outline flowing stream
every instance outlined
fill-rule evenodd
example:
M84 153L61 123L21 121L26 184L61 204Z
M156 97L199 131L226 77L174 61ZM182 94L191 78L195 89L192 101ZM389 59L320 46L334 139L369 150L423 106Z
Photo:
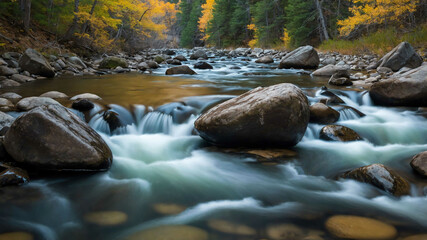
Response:
M314 78L299 71L273 69L278 64L259 64L239 58L225 59L212 58L214 70L196 70L199 75L170 77L164 76L166 65L150 74L133 73L102 76L66 77L30 83L15 89L8 89L24 96L34 96L50 90L56 90L71 95L86 92L99 94L111 110L118 114L121 125L112 128L98 111L105 107L100 104L88 123L100 133L113 152L114 162L109 172L35 179L30 184L17 188L0 189L0 232L18 231L31 233L35 239L123 239L142 230L165 225L192 225L207 231L210 239L268 239L264 229L271 224L292 223L307 231L314 230L323 232L322 239L333 239L324 228L325 219L332 215L341 214L371 217L395 225L400 236L427 232L427 180L416 176L408 163L412 156L427 149L427 120L411 108L387 108L372 105L367 93L354 89L330 89L349 106L365 114L362 118L351 108L340 109L341 117L338 124L352 128L363 137L363 141L342 143L319 140L320 124L310 124L302 141L290 151L295 152L284 161L266 164L249 157L212 151L201 138L193 134L193 124L196 118L209 107L258 86L267 86L284 82L296 84L304 90L313 104L322 98L320 87L327 84L327 78ZM411 182L411 196L395 197L367 184L338 178L339 174L348 170L373 163L380 163L392 168ZM211 228L209 222L218 219L249 226L257 231L254 236L225 234ZM87 217L92 212L109 211L124 213L126 218L119 224L96 224ZM161 206L179 208L174 214L168 214ZM191 66L195 61L183 62ZM229 69L236 66L241 69Z

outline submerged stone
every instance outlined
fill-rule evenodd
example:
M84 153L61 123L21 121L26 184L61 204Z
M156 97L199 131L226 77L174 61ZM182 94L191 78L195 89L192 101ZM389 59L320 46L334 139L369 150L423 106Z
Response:
M185 206L177 204L169 203L158 203L153 205L153 208L157 213L165 215L175 215L180 213L186 210L187 209Z
M212 220L208 221L208 226L213 229L220 232L230 234L249 236L257 235L256 234L256 230L246 225L232 222L224 220Z
M328 219L325 224L327 230L333 235L338 238L347 239L356 239L360 240L364 239L371 240L373 239L378 240L394 239L397 233L396 229L391 225L382 222L374 219L364 217L343 215L336 215Z
M278 224L276 225L272 225L267 227L266 231L269 238L273 240L286 240L303 239L304 235L305 235L303 230L297 226L293 224Z
M101 226L114 226L119 225L125 223L128 219L128 218L127 214L120 211L96 211L98 212L93 212L89 213L84 216L85 221L94 224Z
M187 240L208 240L208 234L203 230L195 227L183 225L171 225L167 226L162 226L149 229L133 234L125 239L128 240Z
M29 233L25 232L7 232L5 233L1 233L0 236L0 240L33 240L35 239L33 235Z

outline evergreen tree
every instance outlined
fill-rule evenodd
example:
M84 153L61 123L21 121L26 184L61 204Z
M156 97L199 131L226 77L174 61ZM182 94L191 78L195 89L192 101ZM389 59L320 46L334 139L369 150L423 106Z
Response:
M315 5L313 0L288 0L288 4L285 10L287 14L286 21L286 27L289 33L291 40L291 44L294 46L298 46L308 44L315 45L319 41L317 35L317 17Z
M180 20L182 29L181 35L180 46L190 48L199 45L201 37L201 34L198 27L198 21L202 14L201 1L197 0L190 1L185 0L180 3L181 12L179 15Z
M257 45L261 47L266 47L276 45L280 42L280 39L283 35L283 31L285 23L285 8L287 1L285 0L262 0L257 2L252 6L251 11L253 20L253 24L255 24L256 31Z

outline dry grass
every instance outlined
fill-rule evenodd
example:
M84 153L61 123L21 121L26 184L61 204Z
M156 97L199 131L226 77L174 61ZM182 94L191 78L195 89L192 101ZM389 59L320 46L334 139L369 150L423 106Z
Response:
M345 40L330 40L323 43L319 46L319 50L324 51L329 51L338 52L344 54L355 54L374 53L379 55L383 55L392 49L402 41L406 41L412 44L414 47L423 49L427 48L427 24L424 24L410 32L404 33L400 32L393 28L378 31L378 32L365 36L353 41Z

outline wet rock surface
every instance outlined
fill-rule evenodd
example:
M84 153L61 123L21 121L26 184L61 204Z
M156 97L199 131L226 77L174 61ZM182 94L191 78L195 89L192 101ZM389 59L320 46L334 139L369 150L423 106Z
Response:
M317 68L320 62L318 54L316 50L311 46L306 46L298 48L297 49L287 54L281 61L279 65L279 68L297 68L310 69Z
M323 127L320 132L320 139L326 140L329 141L340 141L344 142L351 141L355 141L362 140L362 138L353 130L347 127L339 125L328 125L324 127Z
M307 127L309 118L309 111L308 100L302 91L294 85L290 84L280 84L264 88L259 87L235 98L227 101L214 107L197 119L195 123L195 127L199 132L201 137L214 144L225 146L292 146L298 143L302 138Z
M427 151L423 152L422 152L413 157L410 163L411 167L419 174L422 176L427 177Z
M316 103L310 106L310 122L315 123L326 124L330 124L336 122L337 122L340 117L340 113L332 108L322 103Z
M377 187L385 191L397 196L408 195L410 191L410 186L408 182L403 178L392 170L385 166L381 164L373 164L359 168L358 168L343 174L342 177L347 178L353 179L358 181L368 183Z
M427 106L427 63L417 68L409 71L402 74L396 73L389 78L390 79L383 80L373 84L369 92L372 99L376 104L390 106Z
M65 170L82 171L102 171L106 170L111 166L112 160L112 154L109 148L100 136L84 122L68 110L61 106L55 105L49 105L36 108L16 119L7 132L4 143L6 149L16 162L22 165L29 166L33 169L61 171Z

